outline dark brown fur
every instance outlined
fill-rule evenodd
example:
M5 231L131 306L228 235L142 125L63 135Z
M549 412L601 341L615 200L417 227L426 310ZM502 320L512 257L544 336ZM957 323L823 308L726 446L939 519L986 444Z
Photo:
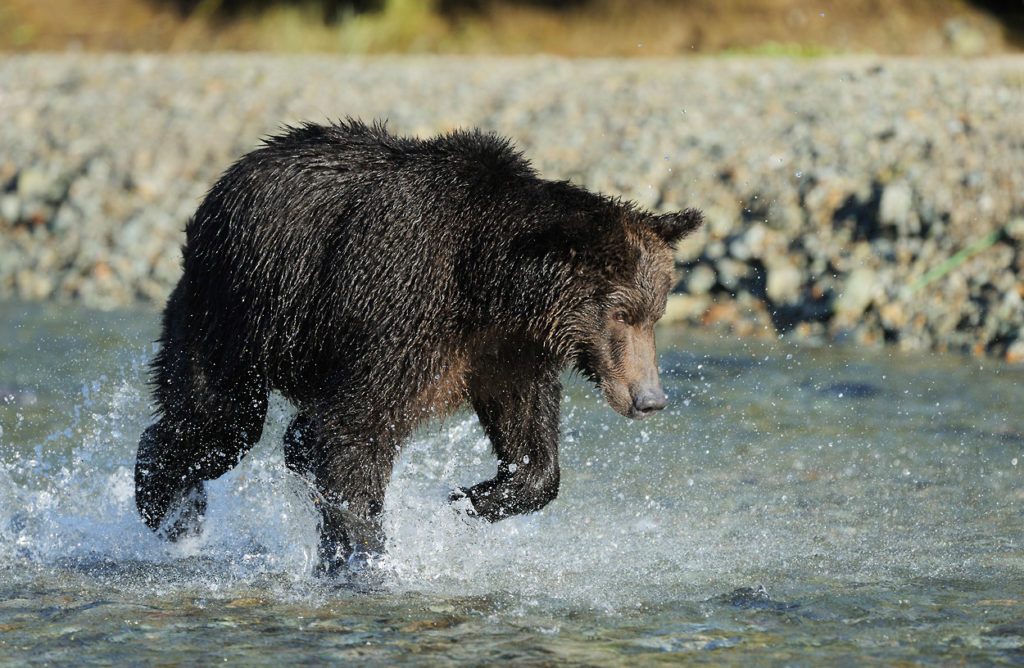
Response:
M416 425L470 402L499 458L496 477L452 495L469 498L475 515L491 520L539 509L556 497L559 480L557 453L561 369L575 366L601 387L612 409L637 418L665 406L656 367L653 326L663 313L672 275L672 245L701 223L696 210L658 216L564 183L541 180L506 140L477 132L456 133L425 141L394 137L383 129L350 122L330 126L307 125L274 138L233 165L214 186L187 226L183 276L164 309L162 349L153 364L159 419L141 438L136 470L137 504L147 524L171 538L197 531L206 505L202 482L221 476L261 437L268 391L277 389L297 405L299 413L285 435L286 464L312 479L322 515L323 558L328 569L352 556L383 549L380 521L384 493L398 448Z

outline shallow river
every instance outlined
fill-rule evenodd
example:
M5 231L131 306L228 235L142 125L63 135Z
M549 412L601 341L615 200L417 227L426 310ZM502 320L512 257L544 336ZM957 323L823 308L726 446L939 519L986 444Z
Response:
M159 316L147 310L107 313L68 307L0 304L0 663L209 663L284 664L332 661L429 665L497 663L600 665L702 662L718 664L1024 662L1024 369L986 360L701 337L691 332L660 331L661 365L671 408L646 422L631 422L614 414L585 383L568 378L563 416L562 487L559 498L540 514L489 525L465 519L446 504L448 490L492 476L495 465L476 420L465 411L418 434L398 463L387 498L389 556L347 584L312 576L316 523L301 486L284 468L279 442L291 410L283 400L274 401L263 441L234 472L211 484L206 532L187 544L163 545L145 527L134 510L132 471L136 443L151 411L144 378Z

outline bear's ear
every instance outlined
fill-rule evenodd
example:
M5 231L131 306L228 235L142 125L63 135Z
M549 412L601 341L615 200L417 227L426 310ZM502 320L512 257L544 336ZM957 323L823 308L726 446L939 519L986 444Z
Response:
M650 226L653 231L669 245L673 245L700 227L703 222L703 214L697 209L690 208L683 211L664 214L652 217Z

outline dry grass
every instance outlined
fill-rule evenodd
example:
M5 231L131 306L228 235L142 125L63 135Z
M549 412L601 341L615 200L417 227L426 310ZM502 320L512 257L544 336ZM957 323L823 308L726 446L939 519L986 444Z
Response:
M925 55L999 53L1016 49L995 19L960 0L822 0L811 4L797 0L599 0L572 10L554 11L525 4L495 4L486 11L444 17L433 10L430 0L387 0L382 12L347 17L337 24L325 25L317 0L301 5L276 6L259 13L225 18L212 11L218 0L204 0L193 14L185 18L156 0L0 0L0 51L71 49L135 51L250 50L353 53L416 52L525 54L541 52L569 56L667 56L697 52L732 52L806 56L837 52L864 52Z

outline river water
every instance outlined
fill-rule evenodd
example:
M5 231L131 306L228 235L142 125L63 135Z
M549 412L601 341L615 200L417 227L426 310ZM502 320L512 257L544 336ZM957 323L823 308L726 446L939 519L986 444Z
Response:
M495 465L476 420L465 411L416 435L395 470L386 505L390 555L382 562L344 583L312 576L316 521L301 484L284 467L279 442L292 410L281 400L274 401L263 440L235 471L212 483L205 534L185 544L164 545L142 524L134 509L132 471L136 442L151 413L144 377L159 317L150 310L103 312L63 306L0 303L0 663L287 663L335 661L427 665L498 663L601 665L701 662L724 664L1024 663L1024 369L990 360L723 338L665 329L658 334L669 410L640 424L618 417L584 382L568 377L564 402L561 494L543 513L489 525L466 519L446 504L448 490L492 476Z

